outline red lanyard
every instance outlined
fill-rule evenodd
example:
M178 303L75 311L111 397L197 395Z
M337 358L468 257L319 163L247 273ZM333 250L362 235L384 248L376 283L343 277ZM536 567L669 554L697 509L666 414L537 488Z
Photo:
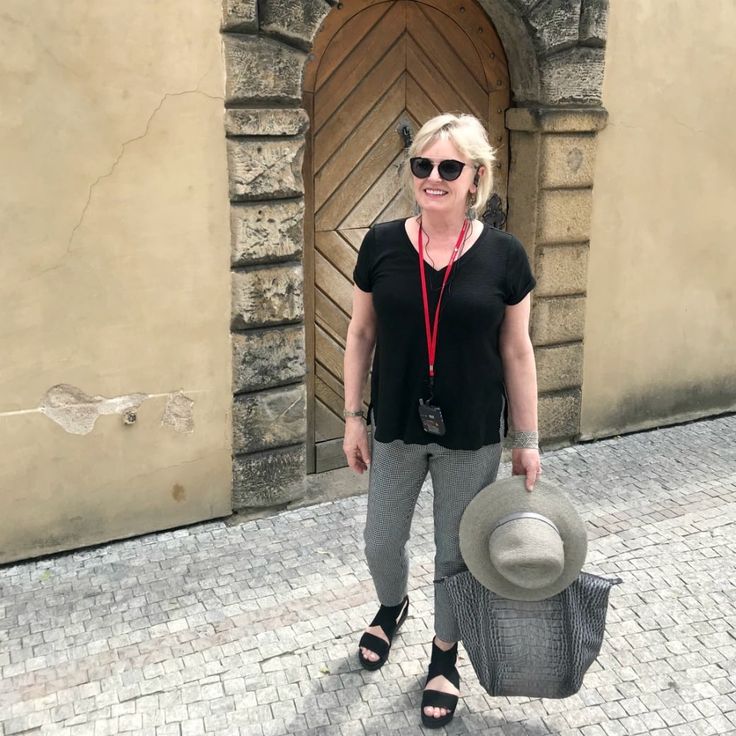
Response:
M437 343L439 315L442 297L454 263L462 245L468 223L465 219L447 267L436 307L433 327L430 327L429 307L426 280L424 257L423 230L420 223L418 239L419 268L421 281L425 324L425 330L428 350L429 370L430 381L434 380L434 367Z

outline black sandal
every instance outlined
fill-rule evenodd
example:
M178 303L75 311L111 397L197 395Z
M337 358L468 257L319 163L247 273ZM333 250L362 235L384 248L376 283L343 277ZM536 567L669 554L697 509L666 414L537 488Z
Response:
M422 724L428 728L440 728L452 720L460 696L433 690L424 690L421 705ZM457 642L449 651L443 651L438 647L433 638L431 658L426 683L436 676L443 676L459 690L460 676L455 666L457 658L458 649ZM448 713L444 716L437 718L426 715L424 711L424 707L436 707L448 709Z
M409 601L408 594L400 604L390 607L381 605L370 626L381 626L388 639L388 643L382 639L370 633L364 633L359 642L359 647L364 647L379 655L379 659L375 662L365 658L359 648L358 654L361 665L368 670L374 671L383 666L387 660L393 638L405 620L408 614ZM399 613L401 614L397 621Z

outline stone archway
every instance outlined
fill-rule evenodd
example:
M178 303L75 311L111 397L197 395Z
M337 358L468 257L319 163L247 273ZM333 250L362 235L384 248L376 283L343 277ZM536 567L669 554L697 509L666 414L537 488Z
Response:
M223 29L227 69L226 92L226 128L229 163L232 243L233 433L234 509L285 504L304 495L306 425L303 278L302 258L304 217L302 166L307 116L301 108L303 67L319 26L336 3L319 0L224 0ZM608 0L477 0L494 24L507 51L514 104L506 116L511 152L508 228L525 243L538 280L533 303L532 336L538 363L540 402L540 433L547 444L565 443L579 436L585 300L596 132L605 125L606 113L600 104Z

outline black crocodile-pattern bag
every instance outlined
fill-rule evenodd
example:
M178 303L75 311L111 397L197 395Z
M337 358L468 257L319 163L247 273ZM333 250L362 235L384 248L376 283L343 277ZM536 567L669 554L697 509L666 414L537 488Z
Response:
M619 578L607 579L583 572L569 587L551 598L535 602L504 599L487 589L467 571L444 579L458 624L465 649L482 686L493 696L521 696L551 698L564 698L576 693L582 685L584 674L600 652L604 633L609 594L612 587L621 582Z

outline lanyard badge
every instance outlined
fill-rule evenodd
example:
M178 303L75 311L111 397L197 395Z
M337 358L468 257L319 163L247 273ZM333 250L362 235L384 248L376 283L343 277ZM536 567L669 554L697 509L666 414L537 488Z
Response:
M423 230L420 223L418 239L419 268L423 303L426 339L427 343L430 395L426 403L423 399L419 399L419 415L424 431L428 433L441 436L445 434L446 430L440 407L433 404L433 392L435 372L434 368L437 344L438 326L441 302L452 268L462 245L468 224L466 219L463 225L446 270L435 311L434 322L430 324L429 306L424 259Z

